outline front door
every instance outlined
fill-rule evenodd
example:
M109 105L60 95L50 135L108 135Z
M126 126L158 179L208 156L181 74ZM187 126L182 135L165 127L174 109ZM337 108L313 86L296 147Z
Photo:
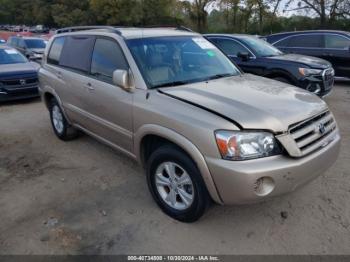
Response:
M239 42L233 39L223 38L212 38L211 40L234 62L246 73L250 73L258 75L262 75L264 71L265 67L263 64L259 63L258 59L256 59L255 55L246 47L244 46ZM243 59L239 57L239 53L243 53L248 54L248 55L247 59Z
M125 58L122 50L116 40L109 38L101 38L96 39L95 45L92 54L90 76L89 80L85 83L86 93L85 99L87 115L91 120L87 127L91 131L103 139L129 152L132 152L133 141L132 108L133 98L133 94L113 84L112 77L114 71L118 69L128 70L129 67Z

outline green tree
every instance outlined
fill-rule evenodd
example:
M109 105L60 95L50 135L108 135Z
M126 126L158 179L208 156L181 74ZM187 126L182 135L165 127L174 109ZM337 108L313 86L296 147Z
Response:
M77 25L83 25L90 24L91 18L89 8L89 0L57 0L51 7L51 14L54 22L57 26L62 27Z
M140 4L138 0L90 0L90 8L93 14L94 19L97 24L118 25L131 25L140 24L141 14Z

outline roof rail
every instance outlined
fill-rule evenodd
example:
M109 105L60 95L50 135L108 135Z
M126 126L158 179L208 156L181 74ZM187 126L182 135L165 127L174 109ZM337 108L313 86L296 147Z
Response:
M187 27L183 26L179 26L175 29L178 30L180 30L190 32L196 32L191 29Z
M116 27L110 26L76 26L72 27L69 27L63 28L56 30L56 34L66 33L69 32L82 31L87 30L102 29L107 30L111 32L116 33L116 34L121 35L121 33Z
M169 28L169 29L185 31L190 32L196 32L191 29L184 26L172 25L152 25L148 26L143 26L139 28Z

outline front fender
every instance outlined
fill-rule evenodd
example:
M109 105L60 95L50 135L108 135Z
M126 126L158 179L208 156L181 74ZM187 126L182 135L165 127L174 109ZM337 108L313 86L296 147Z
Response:
M207 188L210 195L215 202L219 204L223 204L211 175L209 169L205 160L203 156L197 147L190 141L185 137L172 130L158 125L150 124L146 124L141 127L135 132L134 137L134 151L136 155L137 159L140 163L142 162L141 151L141 143L143 138L148 135L156 135L168 140L179 146L181 148L191 157L196 164L202 176Z
M267 69L266 70L264 76L265 77L271 78L271 76L277 76L277 75L282 77L286 77L287 79L291 80L294 85L298 85L298 79L291 73L287 70L285 70L278 68L269 68Z

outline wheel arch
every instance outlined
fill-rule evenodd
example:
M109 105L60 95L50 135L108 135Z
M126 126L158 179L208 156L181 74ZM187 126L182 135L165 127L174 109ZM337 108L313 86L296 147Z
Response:
M203 156L197 147L190 141L185 137L170 129L160 126L152 124L147 124L138 129L134 137L134 150L137 159L144 167L146 158L144 157L146 142L149 139L154 139L157 143L161 142L174 144L187 154L194 161L198 168L202 176L208 191L211 197L216 203L223 204L213 179L210 173L209 169Z
M269 69L264 76L264 77L271 78L281 77L285 78L292 83L292 84L297 85L297 81L293 75L287 71L286 70L278 69Z
M70 125L72 124L66 113L61 100L54 90L54 89L51 89L51 88L44 91L43 91L41 96L48 110L49 108L51 99L56 99L56 100L61 108L62 111L67 121Z

